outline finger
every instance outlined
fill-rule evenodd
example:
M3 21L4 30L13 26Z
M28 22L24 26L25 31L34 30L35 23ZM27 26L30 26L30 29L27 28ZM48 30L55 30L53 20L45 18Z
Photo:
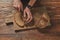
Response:
M23 15L25 19L26 15L26 12L24 10L24 15Z
M27 23L31 22L33 18L31 14L30 17L30 18Z
M13 7L17 10L18 10L18 7Z
M18 7L19 12L20 11L20 7Z
M14 6L15 10L16 9L18 8Z
M28 21L27 23L30 23L32 20L32 16Z
M20 5L18 5L18 9L20 12Z
M30 18L30 14L31 13L27 12L27 17L26 21L28 21Z
M12 6L16 9L18 7L15 5Z
M13 5L14 9L16 6L17 5Z

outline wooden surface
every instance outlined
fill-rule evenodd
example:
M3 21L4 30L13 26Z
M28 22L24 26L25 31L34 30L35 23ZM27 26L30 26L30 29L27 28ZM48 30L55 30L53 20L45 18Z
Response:
M13 27L14 25L13 24L12 25L9 25L8 26L6 25L6 19L8 20L9 23L10 21L12 22L13 20L12 18L13 16L12 16L14 12L14 8L12 8L12 4L11 3L12 3L12 0L0 0L0 40L60 40L60 6L59 5L60 5L59 1L60 2L60 0L41 0L41 5L43 5L47 7L47 10L48 10L49 14L51 16L51 20L53 25L51 27L43 30L40 30L40 32L37 29L34 29L34 30L26 30L26 31L21 31L21 32L15 33L15 31L14 30ZM55 16L55 15L59 15L59 16ZM1 4L4 4L4 5ZM6 5L4 6L4 5Z

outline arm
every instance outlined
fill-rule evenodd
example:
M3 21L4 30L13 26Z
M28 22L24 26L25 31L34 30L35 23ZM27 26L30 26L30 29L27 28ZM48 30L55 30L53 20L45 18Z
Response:
M34 4L36 1L37 0L30 0L30 1L24 10L24 16L26 19L25 21L28 23L32 21L33 17L32 18L32 14L30 10L30 9ZM26 14L27 14L27 15L26 16ZM28 18L26 18L26 17L27 17Z
M37 0L30 0L30 3L29 1L28 5L33 6L36 1Z

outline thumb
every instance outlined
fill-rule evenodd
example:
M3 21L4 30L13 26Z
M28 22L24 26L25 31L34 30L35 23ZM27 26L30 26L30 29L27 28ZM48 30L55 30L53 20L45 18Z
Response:
M26 12L24 10L23 17L24 17L23 20L26 21Z
M26 12L24 10L24 19L26 16Z
M20 7L18 9L20 12Z

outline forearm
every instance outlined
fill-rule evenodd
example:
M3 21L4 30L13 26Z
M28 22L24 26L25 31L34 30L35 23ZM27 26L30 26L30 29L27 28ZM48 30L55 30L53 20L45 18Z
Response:
M30 3L29 1L28 5L33 6L36 1L37 0L30 0Z
M20 0L14 0L14 2L20 2Z

